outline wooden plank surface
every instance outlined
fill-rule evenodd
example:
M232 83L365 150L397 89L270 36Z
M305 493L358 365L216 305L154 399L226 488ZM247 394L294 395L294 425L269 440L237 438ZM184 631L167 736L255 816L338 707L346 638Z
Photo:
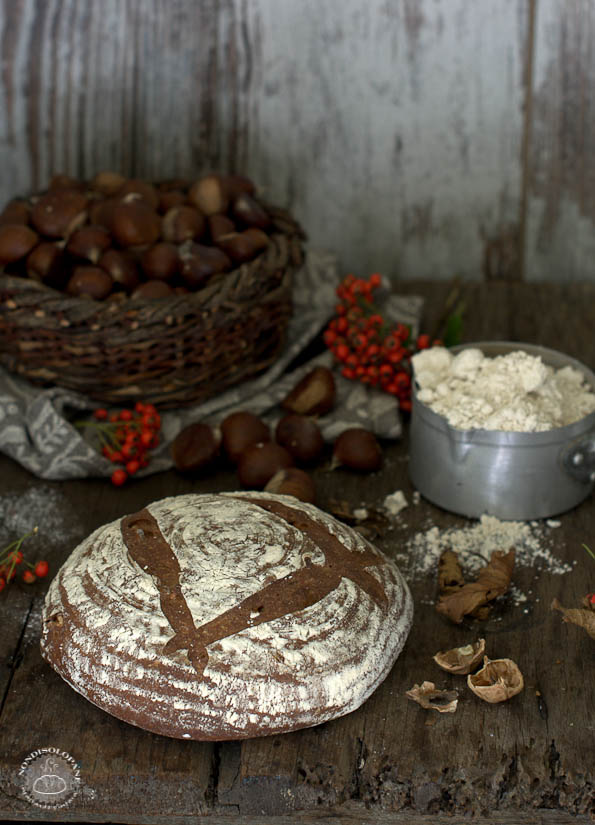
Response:
M315 245L337 251L342 268L364 275L378 269L391 278L520 278L526 59L532 33L526 0L478 3L473 0L343 0L250 0L125 0L21 0L0 4L0 37L3 59L0 75L0 202L46 185L53 172L89 177L105 167L138 177L192 176L214 168L247 173L262 185L270 199L295 211Z
M128 726L95 708L68 687L40 658L38 646L42 584L28 592L18 585L2 603L5 701L0 718L0 815L6 820L161 823L167 821L283 825L299 823L441 823L473 820L479 823L587 823L595 809L594 760L595 648L585 633L564 623L548 608L554 595L567 605L577 604L594 581L592 564L580 546L595 534L595 509L591 498L560 519L561 527L551 531L551 552L559 559L577 565L564 576L518 567L513 582L530 596L527 603L505 600L496 618L478 624L452 625L433 611L436 584L433 572L411 581L417 615L406 648L384 683L360 709L343 718L304 731L235 743L205 744L164 739ZM572 353L594 366L591 319L595 288L491 283L463 287L467 340L493 337L538 342ZM48 557L55 571L79 539L98 525L138 509L149 501L181 492L236 489L236 477L230 470L193 483L169 471L118 489L98 480L43 484L7 459L0 459L1 492L16 491L23 495L33 488L55 489L77 522L77 535L48 546ZM437 670L430 657L437 651L468 642L470 635L485 635L491 657L509 656L520 664L527 684L523 693L503 705L488 706L463 690L456 678ZM15 781L20 763L35 747L63 748L81 764L82 790L66 810L50 812L36 810L20 794ZM336 498L373 507L399 488L412 503L413 490L407 476L407 434L400 442L386 445L384 471L364 479L345 470L316 469L321 505L330 507ZM390 555L407 560L407 541L430 527L466 526L469 521L440 510L424 501L408 506L391 530L383 530L375 542ZM433 714L406 700L404 691L425 679L462 690L456 714ZM439 316L448 288L446 284L404 284L402 290L426 295L427 325ZM556 307L556 323L547 313Z

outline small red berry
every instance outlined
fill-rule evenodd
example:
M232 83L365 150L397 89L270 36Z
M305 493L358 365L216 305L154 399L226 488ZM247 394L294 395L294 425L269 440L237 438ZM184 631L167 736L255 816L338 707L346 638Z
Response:
M380 286L382 282L382 278L380 274L376 273L374 273L370 276L369 280L369 284L374 288Z
M4 577L0 577L0 592L3 590L6 585L6 581Z
M139 470L140 466L140 462L136 459L131 459L133 460L128 461L126 465L126 470L129 475L133 475Z
M45 560L41 560L37 562L34 568L34 574L39 578L43 578L48 575L49 569L49 563Z
M587 596L587 598L588 600L591 605L595 606L595 593L592 593Z
M93 415L96 420L106 420L108 416L108 411L104 408L99 408L99 409L94 410Z
M341 344L337 346L335 352L336 356L340 361L344 361L349 356L350 352L348 346Z
M410 399L400 399L399 402L399 408L405 412L410 412L412 408L412 403Z
M430 347L431 341L430 336L426 334L422 334L417 337L416 344L418 349L422 350Z
M23 559L23 555L22 551L18 550L19 551L14 551L11 555L11 560L14 564L18 564L22 563Z
M150 430L146 430L146 429L141 432L140 439L142 445L146 447L150 447L152 443L153 439L153 434Z
M116 486L122 486L128 478L128 475L124 469L116 469L112 474L111 479L112 483Z
M131 421L133 417L133 414L131 410L127 409L123 409L119 414L119 420L124 421Z
M145 405L143 402L139 401L135 403L135 411L142 414L145 410Z
M30 584L36 581L36 577L34 573L30 570L25 570L22 576L22 579L24 583Z

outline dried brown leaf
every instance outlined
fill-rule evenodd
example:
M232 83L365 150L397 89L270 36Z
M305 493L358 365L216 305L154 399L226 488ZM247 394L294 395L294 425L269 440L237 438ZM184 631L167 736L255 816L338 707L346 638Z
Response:
M439 594L443 594L455 591L459 589L465 585L465 581L461 567L459 563L457 554L448 548L441 555L438 564L438 580Z
M485 655L484 666L477 673L468 675L467 680L468 686L475 694L488 703L496 703L504 701L519 693L524 689L524 682L522 673L514 661L510 659L491 660Z
M406 696L425 708L435 710L441 713L453 713L456 711L458 702L458 692L455 690L438 690L433 682L424 681L421 685L416 684L408 691L406 691Z
M507 591L509 586L514 566L515 551L513 547L506 553L499 551L494 551L489 562L480 572L476 581L468 583L454 591L441 596L436 606L437 611L458 624L462 622L464 617Z
M433 659L439 667L451 673L459 675L464 675L469 674L482 659L485 651L485 639L482 638L471 644L445 651L438 652Z
M551 604L551 608L560 612L563 614L562 619L565 622L574 624L584 629L591 638L595 639L595 611L589 606L582 608L564 608L556 597Z

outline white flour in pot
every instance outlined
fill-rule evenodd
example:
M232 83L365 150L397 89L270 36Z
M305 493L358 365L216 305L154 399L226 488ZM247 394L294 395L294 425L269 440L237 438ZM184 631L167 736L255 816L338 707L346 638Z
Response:
M455 355L444 347L435 347L416 354L412 360L420 400L438 414L443 415L453 427L465 430L479 428L490 430L529 432L545 431L570 424L583 418L595 410L595 394L580 371L568 366L556 369L543 363L542 359L522 351L515 351L493 358L485 356L478 348L468 348Z

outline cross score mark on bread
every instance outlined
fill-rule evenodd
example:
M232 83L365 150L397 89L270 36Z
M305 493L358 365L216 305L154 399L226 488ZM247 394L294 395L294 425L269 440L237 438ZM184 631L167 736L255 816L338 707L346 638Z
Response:
M363 589L377 605L382 606L388 601L381 583L365 569L381 563L381 558L369 548L352 553L328 530L301 511L276 501L247 498L249 502L263 509L299 530L324 553L324 564L313 564L305 554L305 566L271 583L205 624L196 627L180 586L180 566L177 558L162 534L154 517L146 509L122 519L121 527L123 539L133 560L154 579L159 592L162 611L176 634L164 646L164 653L169 654L179 650L187 650L189 659L198 674L202 675L208 662L208 645L246 629L304 609L319 601L335 589L344 577L349 579Z

